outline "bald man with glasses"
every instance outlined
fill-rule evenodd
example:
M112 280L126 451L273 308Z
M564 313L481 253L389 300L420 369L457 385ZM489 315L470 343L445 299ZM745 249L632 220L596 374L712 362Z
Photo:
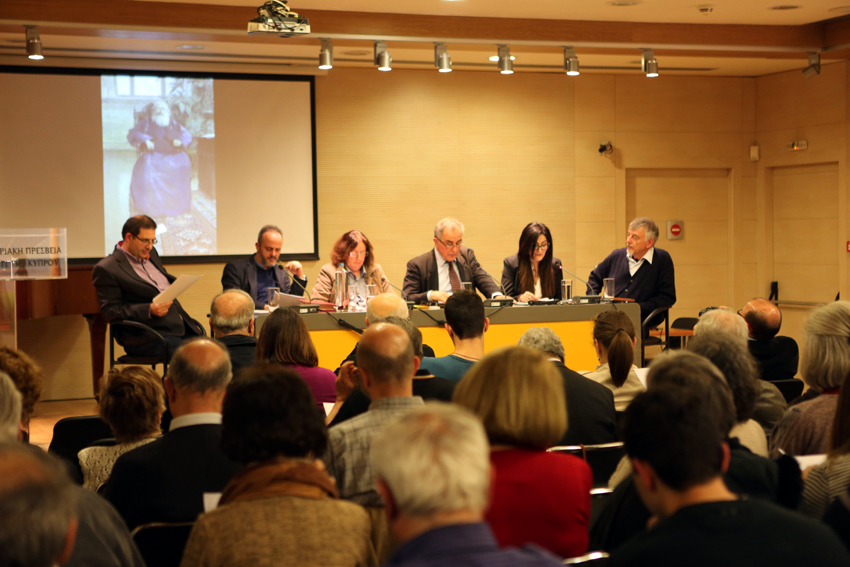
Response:
M163 336L168 350L163 354L161 342L140 330L116 327L115 338L130 356L166 356L169 361L175 349L187 338L204 335L203 329L199 323L190 317L177 300L164 303L154 303L153 299L168 287L176 278L166 271L154 247L156 243L156 221L145 215L138 215L127 220L122 229L123 240L117 244L112 254L99 262L94 268L92 274L93 283L96 289L101 314L107 322L126 320L145 324Z
M438 302L443 304L453 292L462 289L462 282L470 282L483 294L488 298L500 296L502 292L497 284L481 267L472 249L463 246L464 225L457 220L452 218L445 218L438 223L434 232L434 249L408 261L403 290L408 299L416 303Z

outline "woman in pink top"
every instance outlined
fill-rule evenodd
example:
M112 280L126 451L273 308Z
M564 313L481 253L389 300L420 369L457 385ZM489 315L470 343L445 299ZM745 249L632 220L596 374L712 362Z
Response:
M474 412L482 421L491 444L491 462L495 475L492 498L486 517L500 545L504 548L535 544L563 557L574 557L587 552L592 474L588 464L573 455L545 452L562 438L567 428L567 418L563 380L557 368L540 352L523 347L505 347L489 354L469 370L455 390L452 401Z
M334 403L336 399L335 383L336 377L332 371L318 366L318 355L305 323L298 313L288 308L279 308L270 314L261 328L256 349L256 361L278 363L291 368L300 374L309 387L320 408L323 408L322 403Z

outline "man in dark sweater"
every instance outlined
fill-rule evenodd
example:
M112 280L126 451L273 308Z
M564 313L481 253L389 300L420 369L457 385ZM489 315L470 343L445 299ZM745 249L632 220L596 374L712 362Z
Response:
M229 351L233 375L235 376L241 368L254 364L257 340L254 336L255 327L254 310L254 302L250 295L240 289L229 289L215 296L211 302L210 313L210 327L211 335L225 345Z
M759 364L762 379L768 381L786 380L794 378L797 373L799 358L799 348L794 338L777 335L781 327L782 315L779 307L769 300L762 298L753 298L738 313L746 322L749 332L749 350Z
M697 390L682 386L671 385L664 388L653 388L635 398L626 411L624 430L624 443L634 470L634 484L640 497L657 520L652 528L611 553L610 565L701 566L748 567L754 565L769 565L773 567L805 565L834 566L850 564L850 555L835 535L824 525L760 499L743 497L732 492L723 481L722 472L729 464L729 449L713 417L714 406Z
M645 320L656 308L664 306L673 306L676 301L675 278L673 262L670 256L665 250L654 248L660 232L655 222L647 218L637 218L630 223L625 248L617 249L593 269L589 277L588 293L596 294L601 293L604 278L614 278L615 282L614 296L619 297L632 298L641 306L641 320ZM654 326L663 321L663 315L658 315L649 325Z

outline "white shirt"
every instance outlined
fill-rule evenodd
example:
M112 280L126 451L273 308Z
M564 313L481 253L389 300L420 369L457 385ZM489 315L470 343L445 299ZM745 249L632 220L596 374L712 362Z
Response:
M634 276L644 261L651 264L653 259L654 253L654 246L650 248L640 260L635 260L632 255L627 254L629 262L629 271L631 276Z
M220 413L212 412L200 413L187 414L173 419L170 424L169 431L171 431L183 427L206 424L221 424L222 420L222 417Z

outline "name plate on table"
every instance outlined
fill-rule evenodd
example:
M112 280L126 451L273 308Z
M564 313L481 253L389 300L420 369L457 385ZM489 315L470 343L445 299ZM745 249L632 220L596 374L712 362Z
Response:
M66 279L68 275L67 264L66 228L51 228L49 229L0 229L0 280L29 280Z

